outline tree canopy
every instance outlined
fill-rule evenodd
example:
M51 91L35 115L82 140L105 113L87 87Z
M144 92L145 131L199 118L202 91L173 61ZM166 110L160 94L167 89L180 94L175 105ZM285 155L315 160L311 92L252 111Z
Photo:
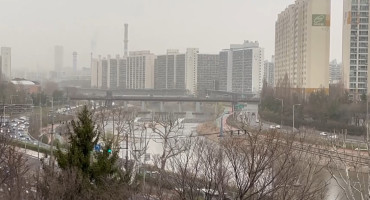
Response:
M97 129L93 120L93 113L88 110L87 106L84 106L82 110L78 114L77 120L72 120L72 129L69 130L70 137L69 138L69 146L66 152L64 152L58 147L56 157L59 167L64 170L76 168L85 178L89 178L90 180L99 182L100 179L103 179L109 176L118 175L119 170L116 163L118 159L118 154L117 150L113 149L113 140L108 140L104 141L102 150L94 153L94 148L100 140L100 133Z

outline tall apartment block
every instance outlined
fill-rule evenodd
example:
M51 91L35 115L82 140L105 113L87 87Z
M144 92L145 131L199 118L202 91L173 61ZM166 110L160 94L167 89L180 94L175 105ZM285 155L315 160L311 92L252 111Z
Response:
M266 81L266 83L270 86L274 86L274 65L275 67L274 61L274 57L273 55L271 61L266 60L264 63L264 81Z
M205 90L213 90L218 89L218 69L219 55L211 54L199 54L199 50L196 48L188 48L185 54L180 54L178 50L168 50L166 55L158 55L155 61L154 80L155 78L154 84L156 89L186 89L191 94L204 96L207 94Z
M105 58L92 59L91 78L91 87L95 88L110 89L150 89L154 88L154 69L155 55L150 53L149 51L139 51L135 52L130 52L128 57L121 57L117 55L114 59L109 56Z
M197 71L198 57L199 49L197 48L189 48L186 50L185 63L185 80L186 88L189 92L191 94L197 94L197 80L198 82L197 75Z
M207 91L205 90L219 90L219 71L218 73L219 65L219 55L217 54L198 54L197 63L197 93L199 96L203 96L207 95Z
M369 0L344 0L343 15L344 16L343 23L343 41L342 45L343 75L343 82L346 88L349 89L350 95L355 99L359 99L361 94L367 94L369 93L367 89L370 83L368 82L369 78L368 67L368 58L369 22Z
M218 90L219 67L218 63L219 63L219 54L199 54L199 49L195 48L187 48L185 56L185 87L190 94L202 96L208 95L207 94L206 90Z
M10 81L11 79L11 48L9 47L1 47L0 62L0 68L1 80Z
M329 89L329 74L328 70L329 66L330 42L330 10L331 0L297 0L291 5L278 15L275 27L275 86L277 86L283 81L285 76L287 77L291 88L303 89L306 94L321 88Z
M167 50L167 55L160 55L155 59L154 76L154 89L185 89L185 54L179 54L179 50Z
M337 60L332 60L329 65L329 83L332 84L336 84L342 81L342 64L337 62Z
M219 55L219 80L220 90L248 94L253 93L257 93L261 91L263 83L264 71L264 49L260 47L258 42L244 41L244 44L231 44L230 49L222 50Z
M57 45L54 48L54 71L56 72L61 71L63 67L64 55L64 50L63 46Z

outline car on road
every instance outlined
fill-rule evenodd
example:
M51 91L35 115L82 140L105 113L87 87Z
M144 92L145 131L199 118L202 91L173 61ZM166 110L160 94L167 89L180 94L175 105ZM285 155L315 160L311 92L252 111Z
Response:
M329 138L332 139L338 139L338 136L336 135L330 135Z
M271 129L275 129L277 127L274 125L270 125L269 129L270 128Z
M322 132L321 131L320 136L326 136L329 135L325 132Z
M277 129L281 129L281 126L280 125L276 125L275 128Z
M260 122L258 118L256 118L255 122L258 123Z

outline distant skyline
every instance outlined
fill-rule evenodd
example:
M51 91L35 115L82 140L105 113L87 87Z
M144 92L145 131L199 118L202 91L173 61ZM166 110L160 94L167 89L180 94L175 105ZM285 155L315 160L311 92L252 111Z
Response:
M94 57L119 54L123 55L124 24L129 23L129 51L140 50L149 50L156 54L165 54L167 49L178 49L182 52L191 47L199 48L201 53L216 53L234 43L241 43L245 40L259 41L261 47L265 48L265 58L269 60L274 53L275 29L275 23L278 14L295 0L179 0L162 0L158 1L148 0L130 0L126 1L114 0L109 1L85 0L74 1L70 0L59 1L55 0L0 0L0 46L8 46L12 48L12 69L36 69L36 68L52 70L54 65L54 45L60 45L64 46L64 67L72 67L72 54L75 50L78 54L78 67L90 67L90 53L93 52ZM343 0L332 0L331 29L331 59L341 60L342 20Z

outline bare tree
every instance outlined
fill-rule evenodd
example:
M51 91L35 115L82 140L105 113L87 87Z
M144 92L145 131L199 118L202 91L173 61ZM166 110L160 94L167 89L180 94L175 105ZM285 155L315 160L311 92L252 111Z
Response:
M205 194L206 199L214 195L219 188L219 184L223 173L220 174L220 166L218 150L214 143L203 138L195 137L190 137L181 141L184 151L176 156L170 158L169 161L171 176L167 176L167 182L174 187L179 199L198 199ZM224 172L227 170L223 168Z
M42 176L38 186L39 199L61 200L68 199L74 200L95 199L128 199L137 192L137 189L132 187L127 184L123 182L118 182L108 178L104 179L99 187L87 181L77 169L71 169L54 172L49 166L44 166Z
M350 147L350 149L341 148L337 143L333 143L331 142L329 146L330 158L330 163L328 166L328 171L338 187L341 189L341 193L342 197L348 200L355 200L360 199L362 200L369 199L370 195L370 183L369 185L370 175L369 171L370 167L370 158L369 143L367 142L363 143Z
M106 126L107 126L111 116L111 112L110 112L109 108L105 107L100 107L99 109L95 110L94 111L94 120L96 123L98 128L102 133L105 138L106 130Z
M164 178L166 175L166 165L168 160L173 157L176 156L185 151L185 148L181 142L180 136L183 134L183 128L182 119L180 119L172 113L170 114L160 114L153 117L153 121L149 125L149 127L153 133L154 141L160 143L162 148L162 153L159 155L154 155L153 157L154 161L154 165L159 169L158 190L158 194L159 198L164 199L163 195L164 193L163 189L164 183Z
M254 130L243 124L239 127L244 134L239 136L233 135L222 139L221 144L226 162L230 164L231 181L232 188L234 188L235 198L240 200L249 199L264 199L268 198L289 199L322 199L325 195L328 180L321 179L324 169L322 160L312 150L312 146L306 144L302 138L298 139L293 135L288 135L274 131L265 132L258 130Z
M18 200L19 199L28 199L32 198L34 194L31 190L32 182L32 176L29 172L29 167L27 163L27 160L17 147L13 146L12 141L5 135L0 135L0 199Z

